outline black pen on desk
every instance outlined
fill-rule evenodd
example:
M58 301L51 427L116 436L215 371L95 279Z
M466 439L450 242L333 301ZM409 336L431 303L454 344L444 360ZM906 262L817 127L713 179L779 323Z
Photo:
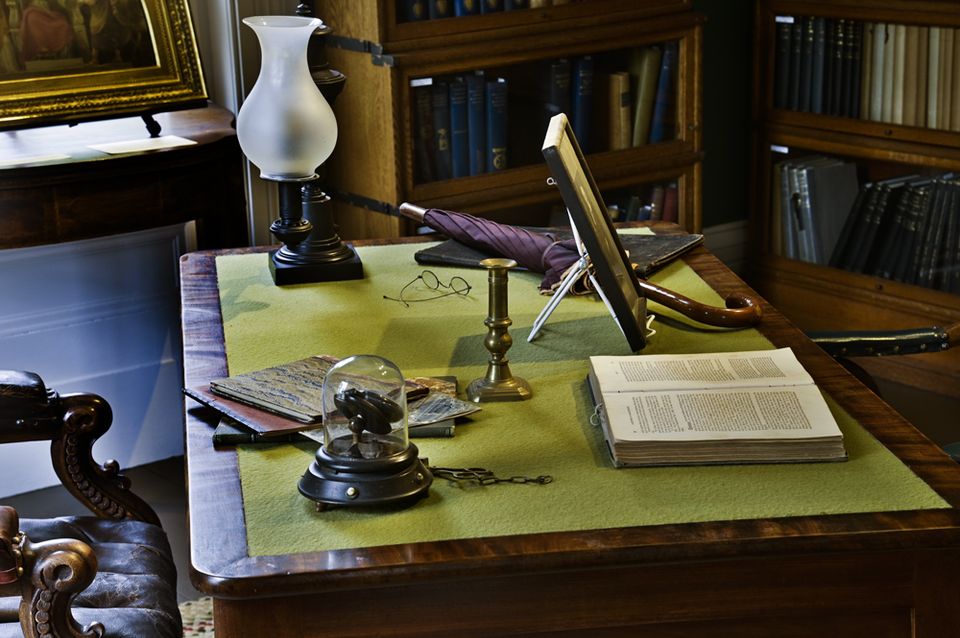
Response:
M455 424L442 422L411 426L408 427L408 433L410 438L420 438L443 437L448 438L454 436Z

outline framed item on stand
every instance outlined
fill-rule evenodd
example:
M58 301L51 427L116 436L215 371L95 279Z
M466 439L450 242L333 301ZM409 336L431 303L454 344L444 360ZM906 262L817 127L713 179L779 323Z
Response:
M204 105L207 96L187 0L0 0L0 128L14 128L152 113Z

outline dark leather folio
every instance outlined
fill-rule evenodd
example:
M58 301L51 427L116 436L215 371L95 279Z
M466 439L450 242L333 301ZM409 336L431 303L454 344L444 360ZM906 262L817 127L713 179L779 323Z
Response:
M700 234L655 235L619 234L620 241L628 255L629 261L637 266L636 270L642 277L646 277L687 251L702 243L704 237ZM424 265L450 265L480 268L479 261L490 257L501 256L509 257L509 255L496 255L472 248L454 240L448 239L436 245L416 252L414 256L417 263ZM572 238L570 230L554 229L530 229L542 231L546 230L559 241Z

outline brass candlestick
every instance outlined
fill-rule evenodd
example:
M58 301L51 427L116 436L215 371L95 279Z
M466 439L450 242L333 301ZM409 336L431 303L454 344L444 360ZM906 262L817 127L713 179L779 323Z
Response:
M531 398L532 392L527 382L521 378L512 376L506 354L513 341L508 329L512 322L508 315L508 296L507 277L508 270L518 265L514 260L502 258L488 258L479 263L488 270L488 316L484 322L489 329L484 344L490 355L486 375L471 382L467 389L467 396L472 402L525 400Z

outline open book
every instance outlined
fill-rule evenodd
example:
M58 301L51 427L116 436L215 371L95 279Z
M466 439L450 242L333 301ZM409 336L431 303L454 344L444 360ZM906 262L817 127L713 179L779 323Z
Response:
M601 425L615 464L622 466L649 465L839 461L847 459L841 433L818 388L788 347L779 350L681 355L591 356L589 381Z

